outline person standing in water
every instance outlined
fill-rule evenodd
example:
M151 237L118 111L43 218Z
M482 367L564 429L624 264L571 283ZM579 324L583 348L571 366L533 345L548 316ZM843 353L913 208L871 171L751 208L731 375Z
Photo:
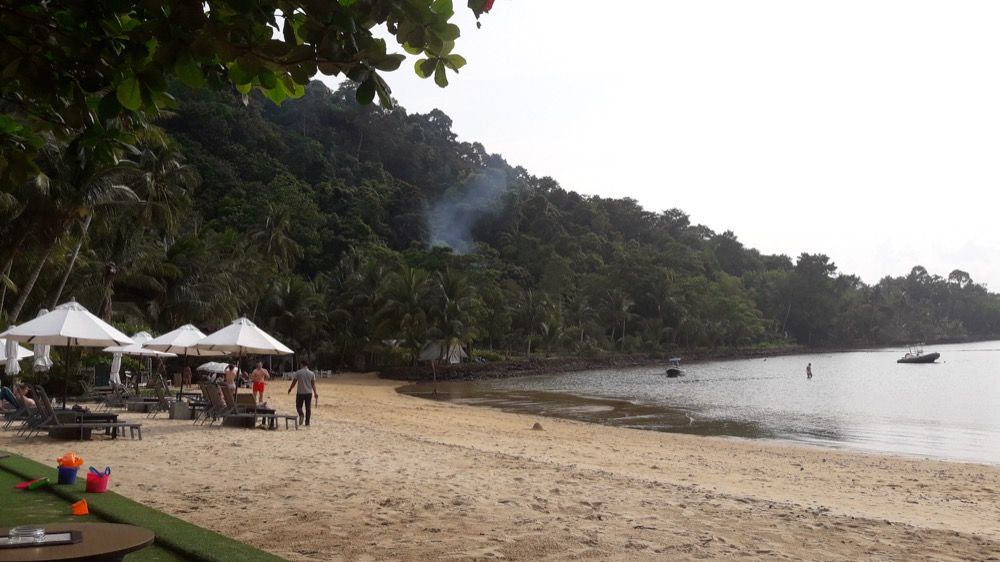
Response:
M811 363L808 363L806 369L807 379L811 379L813 375L812 372L811 367Z

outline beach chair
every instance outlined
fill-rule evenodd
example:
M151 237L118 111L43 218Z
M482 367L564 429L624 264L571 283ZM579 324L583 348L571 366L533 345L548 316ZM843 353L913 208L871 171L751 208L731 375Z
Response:
M209 418L215 419L215 414L217 410L215 403L211 398L211 393L214 393L218 398L218 391L214 388L214 384L203 381L199 381L197 385L202 393L203 399L205 406L194 414L193 425L198 423L200 420L203 425Z
M81 432L86 429L103 429L112 432L113 437L117 437L118 430L122 430L122 436L125 429L129 429L130 437L134 439L138 434L138 439L142 440L141 424L113 421L86 421L78 423L65 423L60 421L43 387L37 386L34 389L37 409L41 411L42 422L33 426L23 433L26 439L41 432L53 429L79 429Z
M15 433L21 434L22 429L35 423L40 423L38 407L29 408L25 402L19 398L15 396L17 398L18 408L12 411L5 412L4 417L3 430L10 429L16 422L22 422Z
M165 411L169 411L173 405L174 399L167 397L164 387L162 385L154 387L154 391L156 395L156 401L153 406L149 406L147 413L147 418L154 417L159 413Z
M238 412L234 403L230 400L226 400L226 394L231 399L232 393L227 385L220 385L206 384L206 395L212 405L212 420L209 424L210 426L219 420L224 420L228 418L248 418L252 417L256 420L257 415ZM220 397L220 391L224 394Z
M270 426L276 427L278 419L284 419L286 423L286 429L288 429L289 420L294 420L296 429L298 429L298 417L276 413L268 413L256 411L256 404L244 406L239 405L231 389L226 385L222 385L221 388L226 405L239 415L246 417L252 414L255 418L256 425L256 418L261 418L261 423L268 421Z
M7 429L16 422L27 419L30 415L29 410L22 400L20 400L15 394L16 408L12 410L5 410L3 413L3 429Z
M81 379L80 383L83 390L83 394L72 398L77 401L87 401L92 400L100 402L104 397L111 393L113 389L95 388L87 379Z
M119 384L112 384L111 391L107 394L97 400L96 409L102 411L109 411L113 408L125 408L129 395L127 387Z

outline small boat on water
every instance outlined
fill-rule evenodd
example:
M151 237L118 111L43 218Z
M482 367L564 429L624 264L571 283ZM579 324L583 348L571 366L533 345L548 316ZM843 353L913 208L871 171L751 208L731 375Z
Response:
M681 357L669 358L670 366L666 370L666 374L668 378L674 378L684 376L684 373L680 366Z
M933 363L940 357L940 353L935 352L924 354L922 349L916 348L917 349L911 347L909 351L901 358L897 360L897 363L910 363L914 364Z

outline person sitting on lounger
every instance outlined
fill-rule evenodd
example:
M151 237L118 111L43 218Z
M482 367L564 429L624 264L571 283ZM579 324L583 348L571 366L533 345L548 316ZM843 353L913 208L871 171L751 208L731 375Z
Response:
M0 387L0 410L6 411L11 410L18 410L21 406L11 389L4 387Z
M13 405L14 409L18 409L23 405L29 408L35 408L35 401L27 396L27 389L26 385L19 383L15 383L12 390L5 387L0 390L0 398L6 403Z

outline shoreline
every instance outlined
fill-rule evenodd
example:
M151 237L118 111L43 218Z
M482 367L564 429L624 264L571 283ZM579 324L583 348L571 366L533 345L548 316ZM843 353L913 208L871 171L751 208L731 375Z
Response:
M429 401L396 393L397 384L371 375L344 375L318 381L321 398L310 429L269 431L192 426L190 422L143 418L143 441L58 442L45 437L25 441L0 432L0 447L48 464L67 450L74 450L90 464L113 466L112 489L133 499L292 560L572 560L582 558L609 560L717 559L940 560L990 559L1000 553L1000 467L852 452L825 448L634 430ZM271 382L266 390L269 402L283 412L292 411L292 401L281 382Z
M671 356L658 354L623 354L600 357L562 356L526 358L521 357L485 363L467 362L457 364L432 366L428 364L398 367L386 367L376 370L382 379L410 382L431 382L435 376L438 381L465 381L538 375L610 368L627 368L666 365ZM705 361L750 359L819 352L836 352L829 350L817 351L795 346L777 348L750 348L703 350L693 350L683 357L684 362L692 364Z
M500 378L507 378L611 368L622 368L666 366L672 354L609 354L599 357L569 356L538 356L530 358L517 357L499 361L482 363L468 362L451 365L440 365L432 366L428 364L394 367L384 367L376 369L380 377L389 380L412 382L438 381L469 381ZM810 347L796 345L762 348L740 348L696 349L683 352L681 356L684 363L693 364L708 361L724 361L765 358L782 356L873 351L898 347L906 347L904 343L881 347L848 347L844 348ZM984 339L974 338L955 338L926 344L927 346L996 341L995 338Z
M861 454L876 454L915 460L932 460L955 463L978 464L1000 467L1000 460L989 458L971 458L911 452L864 448L847 441L809 439L800 439L763 434L715 433L695 430L667 429L637 425L624 425L603 421L602 415L588 415L579 411L590 406L596 408L607 407L599 414L645 418L647 422L658 422L653 417L658 414L664 421L672 415L677 419L684 415L683 410L660 406L639 406L627 400L615 398L569 395L544 391L531 391L532 399L528 399L523 391L516 392L517 398L505 399L506 392L501 392L499 397L493 397L489 393L454 396L450 385L467 382L452 380L433 386L429 381L407 382L396 387L396 391L402 395L430 401L476 408L484 408L510 414L576 422L600 426L677 435L731 439L751 443L774 444L779 446L804 447ZM551 403L543 398L537 399L538 395L557 395L556 401ZM734 425L732 421L721 422L730 427Z

